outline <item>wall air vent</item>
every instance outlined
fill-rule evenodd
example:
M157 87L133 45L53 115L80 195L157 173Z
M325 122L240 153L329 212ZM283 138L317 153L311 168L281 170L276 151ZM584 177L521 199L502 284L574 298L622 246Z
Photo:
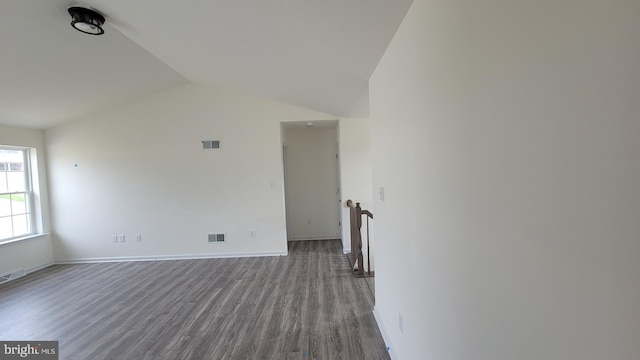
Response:
M208 234L208 243L218 243L225 242L225 234Z
M220 147L220 141L218 140L203 140L202 143L203 149L219 149Z
M7 274L1 275L0 276L0 284L16 279L25 275L26 275L26 271L22 269Z
M11 278L11 274L4 274L6 275L1 275L0 278L0 284L1 284L10 280Z

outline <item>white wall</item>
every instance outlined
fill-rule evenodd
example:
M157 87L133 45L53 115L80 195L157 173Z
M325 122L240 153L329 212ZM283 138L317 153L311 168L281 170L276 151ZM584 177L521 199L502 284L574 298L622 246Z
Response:
M338 187L338 169L336 157L338 149L337 127L316 128L294 127L286 129L287 161L287 210L289 233L289 240L330 239L340 238L341 232L339 228L340 214L337 191Z
M340 119L339 126L340 166L342 199L343 203L342 210L342 231L343 247L346 252L351 250L350 237L350 214L349 209L346 205L346 201L350 199L356 202L360 202L363 209L372 211L372 183L371 154L371 119ZM370 221L371 239L371 259L372 271L374 268L373 254L374 250L374 240L373 221ZM366 220L363 216L362 238L366 242ZM365 257L366 263L366 245L364 245Z
M373 151L373 187L385 186L386 201L375 200L376 230L376 310L398 359L532 359L626 360L637 359L640 352L640 185L640 41L640 2L556 0L527 1L416 0L370 80ZM399 313L403 315L403 333L399 328Z
M274 102L257 99L231 92L194 85L188 85L138 101L106 113L54 127L46 131L47 150L49 158L52 220L54 231L54 252L56 261L136 257L282 254L287 253L283 189L283 174L281 153L280 122L325 119L327 115ZM207 233L226 232L228 241L224 244L207 245ZM202 150L201 139L221 140L221 150ZM112 234L126 234L126 243L112 243ZM142 234L142 243L135 242L135 234ZM255 230L255 237L250 236L250 230Z
M51 239L48 233L50 228L46 165L43 130L29 129L0 125L0 145L27 147L35 149L38 173L34 174L34 187L37 223L35 224L39 235L23 240L6 244L0 246L0 275L20 270L29 271L51 264L53 260Z

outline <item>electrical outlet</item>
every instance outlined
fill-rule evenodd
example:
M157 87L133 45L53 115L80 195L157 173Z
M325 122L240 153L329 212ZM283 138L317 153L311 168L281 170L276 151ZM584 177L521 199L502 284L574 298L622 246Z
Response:
M126 241L125 236L125 234L120 234L118 237L120 242L123 243Z
M383 186L380 186L379 189L379 198L381 201L385 201L385 190Z
M399 313L398 316L398 323L399 329L401 334L403 334L403 328L404 326L403 321L403 317L401 313Z
M255 238L256 236L256 232L255 230L251 230L250 229L249 234L251 238Z
M118 235L112 235L112 240L114 243L118 243Z
M136 234L136 242L142 242L142 238L141 234Z

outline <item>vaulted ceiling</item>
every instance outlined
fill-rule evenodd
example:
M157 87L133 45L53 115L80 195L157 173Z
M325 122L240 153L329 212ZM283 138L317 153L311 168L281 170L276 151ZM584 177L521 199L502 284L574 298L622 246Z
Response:
M45 128L164 90L191 82L227 87L338 116L368 116L368 80L413 0L85 0L80 5L96 9L107 17L104 36L85 35L71 28L67 7L79 4L66 0L1 0L0 9L0 124Z

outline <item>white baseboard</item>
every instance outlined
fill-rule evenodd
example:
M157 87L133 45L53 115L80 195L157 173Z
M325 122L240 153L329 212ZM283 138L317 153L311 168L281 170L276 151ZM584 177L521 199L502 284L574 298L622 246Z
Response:
M208 259L221 258L263 257L276 256L288 256L288 252L254 252L250 253L229 253L207 254L166 255L146 256L133 256L111 257L80 258L55 260L54 264L68 264L91 263L123 262L144 261L155 261L178 260Z
M51 266L54 265L54 262L50 262L36 266L26 270L26 272L27 274L38 271Z
M381 315L378 311L377 307L374 306L373 313L379 329L386 345L389 355L392 360L399 360L396 353L395 354L395 349L392 344L389 334L383 321Z
M343 248L343 254L346 254L344 255L351 253L351 249L349 248Z

